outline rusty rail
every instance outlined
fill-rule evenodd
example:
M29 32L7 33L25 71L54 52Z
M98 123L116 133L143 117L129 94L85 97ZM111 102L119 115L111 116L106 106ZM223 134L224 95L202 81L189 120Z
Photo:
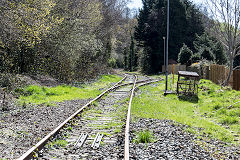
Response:
M147 84L152 82L151 79L144 80L138 81L137 80L136 75L135 77L135 81L133 84L132 82L124 84L119 84L121 83L125 80L127 76L124 77L124 78L108 89L103 92L98 96L86 104L78 110L67 119L65 121L58 125L58 127L56 128L51 132L47 135L34 146L31 148L19 158L17 159L20 160L27 160L32 158L35 154L37 152L42 149L47 142L50 138L55 136L68 122L74 118L79 114L82 112L95 101L101 98L106 93L121 87L128 85L134 84L134 86L131 92L131 97L129 105L131 104L132 99L135 88L137 88L136 85L136 84L141 83ZM129 130L130 116L129 114L128 127L128 138L129 136ZM129 156L129 144L128 146L128 158ZM128 139L128 145L129 143L129 137ZM129 113L130 115L130 110Z
M131 90L131 95L129 103L127 117L125 131L125 138L124 153L124 158L125 160L129 160L129 133L130 123L131 109L131 105L133 97L136 84L137 78L137 76L135 76L135 80L132 91Z
M121 83L125 80L127 76L124 77L124 78L115 84L115 85L101 93L101 94L89 102L81 108L78 110L67 119L63 122L60 125L47 135L34 146L31 148L24 154L19 158L17 159L20 160L27 160L33 157L35 153L36 152L42 149L49 139L57 134L68 122L74 118L85 109L95 101L99 99L105 94L110 91L116 88Z
M142 83L144 84L140 84L140 85L136 87L137 82L137 78L136 76L135 81L133 88L131 92L131 96L130 98L128 110L126 123L125 132L125 138L124 153L124 160L129 160L129 139L130 123L131 109L131 105L134 94L134 91L138 88L145 85L157 82L161 80L162 79L147 81L143 81ZM146 83L143 83L144 82Z

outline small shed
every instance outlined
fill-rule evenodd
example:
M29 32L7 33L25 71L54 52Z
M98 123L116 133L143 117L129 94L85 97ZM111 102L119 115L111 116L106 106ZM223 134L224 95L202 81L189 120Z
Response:
M197 95L198 93L198 85L199 77L198 73L194 72L184 71L178 71L178 75L177 88L177 94L193 95Z

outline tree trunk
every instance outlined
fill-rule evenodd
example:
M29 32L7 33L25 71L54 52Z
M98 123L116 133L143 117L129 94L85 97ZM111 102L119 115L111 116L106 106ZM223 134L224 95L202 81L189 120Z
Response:
M233 60L231 56L230 61L230 70L228 74L227 79L225 80L223 85L226 86L229 84L230 79L232 75L233 69Z

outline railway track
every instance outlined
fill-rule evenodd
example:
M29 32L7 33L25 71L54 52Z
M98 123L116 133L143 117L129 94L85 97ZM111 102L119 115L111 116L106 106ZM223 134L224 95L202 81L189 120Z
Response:
M46 136L19 158L19 160L32 159L105 159L129 159L129 128L131 108L131 102L136 88L140 86L159 81L160 80L155 80L145 77L138 77L134 75L126 75L123 79L91 101L77 111L62 123L54 130ZM130 94L130 102L127 101Z

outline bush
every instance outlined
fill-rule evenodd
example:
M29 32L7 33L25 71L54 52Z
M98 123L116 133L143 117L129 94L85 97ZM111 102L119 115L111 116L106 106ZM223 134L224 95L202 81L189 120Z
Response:
M200 61L200 56L197 52L196 54L192 55L191 60L192 63L195 63Z
M191 63L191 57L193 56L193 52L186 46L188 45L183 44L182 48L181 48L179 53L178 56L178 62L182 64L190 65Z
M215 61L216 57L215 56L211 50L210 48L202 48L200 51L200 53L201 59L205 59L211 61Z
M112 68L116 68L117 66L117 62L115 58L110 58L108 61L108 66Z
M12 90L14 87L16 82L16 78L15 76L8 73L7 74L3 73L4 74L0 74L0 88L7 88L7 92Z

